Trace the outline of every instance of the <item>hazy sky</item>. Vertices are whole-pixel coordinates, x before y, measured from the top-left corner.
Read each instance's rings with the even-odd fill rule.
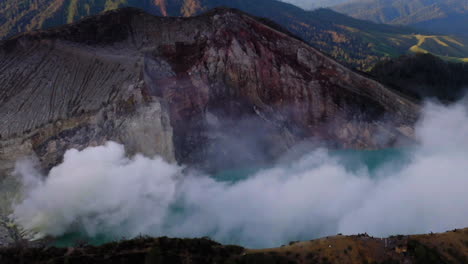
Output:
[[[281,0],[281,1],[290,3],[301,7],[305,9],[310,9],[320,7],[327,7],[346,2],[351,0]]]

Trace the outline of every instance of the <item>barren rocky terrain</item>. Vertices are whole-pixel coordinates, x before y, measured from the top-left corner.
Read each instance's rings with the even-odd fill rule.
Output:
[[[28,155],[37,155],[45,170],[58,163],[66,149],[98,145],[110,140],[125,144],[128,152],[163,156],[166,160],[208,167],[212,164],[201,164],[212,156],[233,155],[229,139],[242,137],[247,129],[252,136],[245,144],[256,142],[263,155],[244,153],[247,157],[263,156],[274,158],[295,144],[306,139],[317,138],[345,148],[377,148],[394,144],[398,139],[412,136],[412,124],[416,120],[419,107],[411,101],[393,92],[376,82],[351,71],[304,43],[241,12],[229,9],[217,9],[201,16],[189,18],[170,18],[154,17],[136,9],[126,8],[85,19],[73,24],[45,31],[26,33],[0,43],[0,123],[0,167],[3,171],[12,169],[14,161]]]

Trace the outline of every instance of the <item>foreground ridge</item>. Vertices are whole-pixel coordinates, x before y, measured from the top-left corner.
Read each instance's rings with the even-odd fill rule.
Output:
[[[292,242],[287,246],[269,249],[253,250],[231,245],[225,246],[206,238],[196,239],[188,239],[156,238],[142,237],[131,240],[110,243],[102,246],[83,246],[67,248],[42,247],[38,248],[14,247],[0,249],[0,260],[2,264],[25,263],[37,264],[48,263],[168,263],[174,264],[183,263],[231,263],[325,263],[411,263],[416,264],[447,263],[462,264],[468,262],[468,229],[463,229],[437,234],[407,236],[400,235],[387,238],[374,238],[364,234],[352,236],[345,236],[341,235],[303,242]]]

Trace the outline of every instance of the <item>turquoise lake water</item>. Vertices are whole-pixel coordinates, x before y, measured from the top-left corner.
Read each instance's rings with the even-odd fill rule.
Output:
[[[333,151],[329,152],[330,156],[338,159],[340,164],[350,171],[355,172],[364,169],[368,171],[371,177],[375,177],[375,175],[378,171],[386,166],[391,166],[393,170],[403,166],[410,160],[409,155],[410,151],[398,149],[388,149],[376,151],[365,151],[347,150]],[[95,237],[89,237],[80,232],[73,232],[60,237],[56,240],[55,245],[61,247],[66,247],[75,245],[81,242],[86,242],[93,245],[99,245],[108,242],[124,239],[130,239],[127,237],[115,237],[101,234]],[[264,169],[268,169],[268,166],[258,167],[244,168],[222,171],[212,176],[216,181],[221,182],[235,183],[247,179],[259,171]],[[185,209],[176,204],[171,209],[173,214],[183,215]],[[219,242],[237,244],[239,241],[234,231],[232,237],[229,241],[221,241]],[[300,239],[311,239],[309,238],[297,238]],[[210,237],[210,234],[205,235]],[[289,241],[283,241],[286,243]]]

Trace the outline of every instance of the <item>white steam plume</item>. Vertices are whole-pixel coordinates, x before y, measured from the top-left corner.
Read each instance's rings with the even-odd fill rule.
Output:
[[[417,136],[421,144],[405,151],[410,158],[404,166],[383,165],[372,175],[365,169],[351,170],[344,166],[342,160],[331,156],[326,149],[316,150],[289,164],[282,164],[270,169],[265,169],[237,183],[220,182],[210,177],[186,172],[180,167],[168,164],[159,158],[150,159],[139,155],[131,159],[126,158],[123,147],[114,143],[81,151],[71,150],[65,155],[63,163],[52,169],[45,181],[38,181],[23,202],[15,207],[15,216],[26,228],[57,236],[78,229],[91,236],[103,233],[128,237],[140,234],[191,237],[208,235],[217,240],[228,243],[240,243],[245,246],[260,247],[278,246],[291,240],[306,239],[339,233],[367,233],[377,236],[443,231],[468,226],[468,130],[468,114],[462,103],[448,108],[429,103],[417,128]],[[18,165],[18,171],[26,179],[34,177],[35,172],[23,169],[28,165],[23,163]],[[35,181],[27,180],[29,187]]]

